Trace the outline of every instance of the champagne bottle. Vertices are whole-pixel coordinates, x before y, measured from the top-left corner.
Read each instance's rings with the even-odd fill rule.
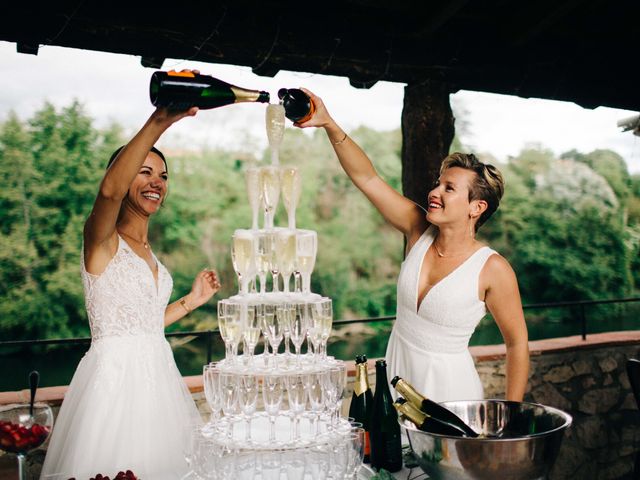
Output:
[[[373,400],[372,392],[368,382],[367,359],[365,355],[358,355],[355,360],[356,364],[356,372],[354,389],[349,410],[349,417],[351,417],[356,421],[362,423],[365,433],[364,462],[370,462],[370,423]]]
[[[285,116],[293,122],[299,123],[303,123],[309,120],[315,112],[315,105],[308,95],[303,91],[299,89],[289,89],[281,88],[278,92],[278,96],[285,110]]]
[[[241,88],[210,76],[188,72],[177,72],[172,70],[167,72],[161,71],[153,72],[150,83],[150,95],[151,103],[155,106],[163,106],[177,110],[185,110],[196,105],[201,109],[209,109],[241,102],[269,102],[270,97],[268,92]]]
[[[419,393],[407,382],[398,376],[392,379],[391,383],[397,392],[416,408],[431,417],[437,419],[454,427],[464,432],[466,436],[477,438],[478,434],[453,412],[439,404],[425,397]]]
[[[371,466],[378,470],[383,468],[390,472],[399,471],[402,467],[402,455],[400,431],[400,426],[398,422],[398,416],[393,406],[393,402],[388,384],[386,366],[386,361],[382,359],[376,361],[376,386],[373,401],[370,425],[371,455]]]
[[[416,425],[418,429],[426,432],[450,436],[461,437],[466,436],[465,432],[454,426],[430,416],[421,411],[401,397],[397,397],[399,398],[394,402],[394,406],[399,413]]]

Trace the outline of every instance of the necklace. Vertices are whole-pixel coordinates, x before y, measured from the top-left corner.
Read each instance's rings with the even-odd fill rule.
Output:
[[[123,235],[137,242],[142,244],[145,249],[147,250],[149,249],[149,245],[148,242],[139,240],[128,234],[124,232],[120,231],[118,232]]]
[[[468,249],[460,253],[456,254],[446,255],[441,252],[440,251],[437,246],[437,243],[434,239],[433,244],[437,254],[440,258],[450,258],[465,255],[468,251]]]

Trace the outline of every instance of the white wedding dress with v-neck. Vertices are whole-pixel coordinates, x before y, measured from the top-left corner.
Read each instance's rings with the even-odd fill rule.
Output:
[[[149,265],[119,236],[118,250],[102,274],[94,275],[87,272],[82,261],[82,277],[92,340],[90,348],[80,362],[69,386],[54,426],[40,479],[66,480],[74,476],[78,480],[87,480],[99,473],[113,478],[118,471],[130,469],[140,478],[147,480],[174,480],[180,478],[189,470],[183,454],[188,426],[200,421],[200,415],[175,363],[171,349],[164,335],[164,315],[170,296],[173,282],[166,268],[156,259],[158,270],[157,284]]]
[[[487,246],[480,248],[452,272],[432,287],[418,306],[418,289],[420,274],[425,254],[433,242],[438,232],[437,227],[431,225],[410,250],[403,263],[399,275],[397,289],[397,315],[386,351],[390,380],[397,375],[411,383],[418,391],[434,401],[483,399],[483,388],[468,348],[469,340],[479,322],[486,313],[485,303],[478,298],[479,275],[488,258],[496,252]]]

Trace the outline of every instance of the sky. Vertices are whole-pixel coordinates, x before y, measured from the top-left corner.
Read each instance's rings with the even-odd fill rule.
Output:
[[[154,69],[144,68],[136,56],[48,46],[41,46],[37,56],[17,53],[15,43],[0,42],[0,61],[4,66],[0,81],[0,123],[12,109],[21,119],[26,120],[47,101],[60,108],[69,105],[75,98],[81,102],[99,128],[115,121],[124,126],[128,135],[133,135],[153,111],[148,95],[149,81]],[[573,148],[585,154],[601,147],[614,150],[625,159],[631,173],[640,173],[640,138],[617,127],[617,122],[638,112],[599,107],[590,111],[572,103],[466,91],[460,91],[450,96],[454,109],[468,126],[462,141],[469,149],[479,153],[488,152],[501,161],[506,161],[529,145],[542,145],[558,155]],[[274,100],[280,87],[305,87],[321,97],[332,116],[347,132],[363,125],[379,130],[392,130],[400,127],[404,84],[380,82],[368,90],[352,88],[346,77],[280,71],[274,78],[256,76],[247,67],[167,59],[161,70],[196,68],[204,73],[241,87],[269,91]],[[199,112],[196,117],[186,119],[173,126],[158,142],[160,148],[237,148],[255,152],[267,145],[264,104],[239,104]]]

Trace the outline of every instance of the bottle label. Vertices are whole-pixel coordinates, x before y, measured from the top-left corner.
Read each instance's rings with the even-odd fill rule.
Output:
[[[195,74],[191,72],[180,72],[173,70],[171,70],[167,72],[167,76],[182,77],[195,78]]]

